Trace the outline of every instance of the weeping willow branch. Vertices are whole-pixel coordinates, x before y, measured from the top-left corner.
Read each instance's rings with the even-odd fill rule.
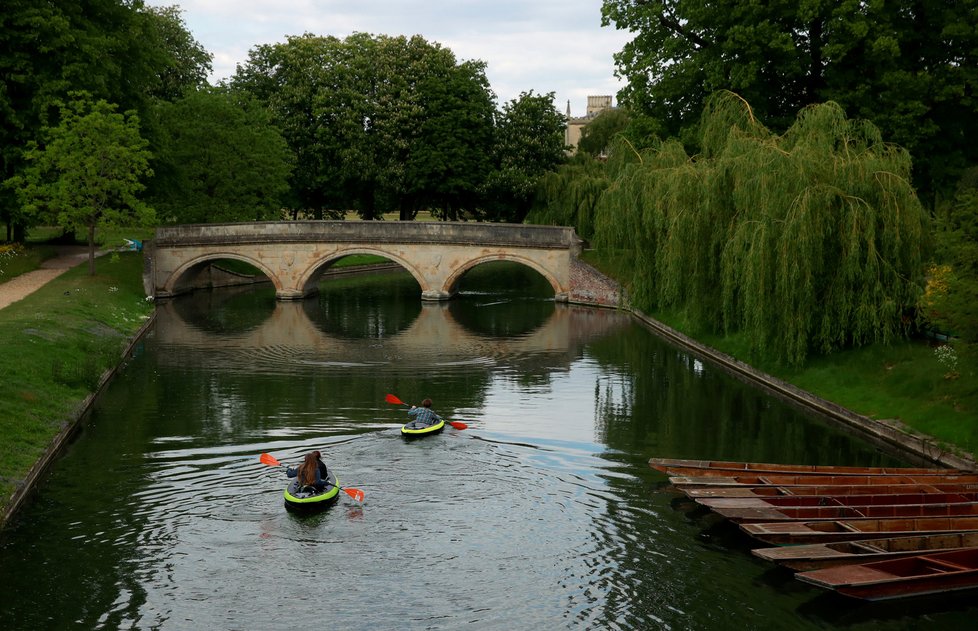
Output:
[[[667,141],[635,163],[620,165],[600,192],[593,209],[594,242],[600,246],[630,249],[636,256],[632,298],[644,309],[671,308],[682,310],[695,325],[706,330],[746,333],[757,355],[797,364],[814,351],[826,353],[845,347],[888,341],[902,333],[902,316],[917,300],[923,277],[922,246],[927,218],[910,184],[910,157],[904,150],[883,142],[878,130],[866,121],[848,121],[838,104],[828,103],[802,109],[794,125],[781,137],[772,134],[754,118],[750,105],[738,96],[725,91],[712,97],[705,108],[701,128],[701,155],[691,158],[677,141]]]

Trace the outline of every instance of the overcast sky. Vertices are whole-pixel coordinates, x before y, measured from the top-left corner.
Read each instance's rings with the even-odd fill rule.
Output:
[[[213,56],[212,84],[233,75],[236,65],[246,61],[249,50],[257,45],[284,42],[288,36],[309,33],[343,38],[357,31],[378,35],[418,35],[452,50],[459,60],[481,60],[487,63],[486,73],[500,105],[531,89],[538,94],[556,92],[555,104],[563,114],[569,99],[573,116],[584,115],[587,95],[616,95],[623,84],[616,78],[613,57],[630,38],[628,32],[601,26],[601,0],[146,0],[150,6],[180,6],[186,27]]]

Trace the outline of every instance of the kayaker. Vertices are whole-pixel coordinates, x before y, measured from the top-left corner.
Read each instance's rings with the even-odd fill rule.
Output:
[[[431,398],[427,398],[422,401],[420,408],[412,405],[410,410],[408,410],[408,415],[414,419],[413,424],[417,426],[430,426],[435,424],[442,420],[441,417],[431,410],[432,402]]]
[[[321,491],[330,486],[326,480],[327,476],[327,468],[325,464],[321,459],[321,454],[318,450],[307,453],[302,464],[298,468],[287,467],[286,471],[286,475],[291,478],[297,478],[301,488],[308,486],[314,487],[317,491]]]

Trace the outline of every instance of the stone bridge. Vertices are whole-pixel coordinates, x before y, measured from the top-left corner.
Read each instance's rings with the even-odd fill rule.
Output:
[[[537,271],[552,284],[556,301],[568,301],[573,289],[572,265],[581,250],[581,242],[571,227],[484,223],[447,222],[326,221],[288,221],[166,226],[157,229],[155,239],[146,246],[147,266],[144,280],[148,294],[160,299],[209,286],[208,273],[211,263],[220,259],[233,259],[245,262],[261,270],[272,281],[279,300],[301,299],[316,292],[319,279],[332,264],[343,257],[356,254],[376,255],[397,263],[410,273],[420,284],[423,300],[445,300],[454,296],[459,279],[474,266],[491,261],[510,261],[520,263]]]

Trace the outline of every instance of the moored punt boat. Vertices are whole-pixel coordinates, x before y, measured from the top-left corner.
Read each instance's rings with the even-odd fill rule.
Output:
[[[795,571],[805,571],[850,564],[872,562],[922,554],[930,552],[945,551],[978,547],[978,532],[951,533],[900,537],[888,537],[855,541],[850,541],[753,549],[752,553],[760,558],[771,561]]]
[[[812,495],[788,495],[761,497],[695,497],[695,502],[713,509],[728,508],[805,507],[830,506],[876,506],[918,504],[963,503],[978,501],[978,492],[946,493],[918,493],[886,494],[874,493],[870,494]]]
[[[978,484],[959,484],[955,483],[945,484],[927,484],[915,483],[909,484],[875,485],[828,485],[806,486],[747,486],[695,487],[682,489],[685,494],[692,499],[707,498],[766,498],[788,496],[831,496],[854,495],[895,495],[911,493],[926,493],[930,494],[951,493],[978,493]]]
[[[978,473],[959,473],[951,472],[942,474],[884,475],[877,474],[871,475],[841,474],[827,475],[785,474],[770,474],[766,475],[750,474],[731,476],[673,476],[669,478],[670,482],[679,489],[720,487],[724,488],[750,486],[777,486],[782,487],[824,485],[878,485],[909,484],[978,484]]]
[[[978,503],[974,502],[958,503],[910,504],[855,506],[776,507],[712,508],[714,512],[736,523],[745,524],[753,522],[838,520],[867,520],[891,518],[940,517],[978,517]]]
[[[883,561],[833,567],[796,574],[796,578],[808,583],[831,590],[843,595],[872,601],[948,592],[978,587],[978,547],[963,550],[940,552]]]
[[[761,541],[775,545],[791,545],[861,540],[885,537],[912,536],[926,534],[937,534],[955,532],[978,531],[978,517],[933,517],[929,518],[904,518],[770,522],[766,523],[745,523],[740,525],[741,530]]]
[[[718,461],[660,458],[650,458],[649,465],[653,468],[671,475],[732,476],[746,473],[759,474],[797,474],[820,475],[848,474],[863,475],[902,475],[962,473],[962,470],[933,468],[889,467],[865,467],[822,465],[800,465],[769,463],[749,463],[729,461]]]

